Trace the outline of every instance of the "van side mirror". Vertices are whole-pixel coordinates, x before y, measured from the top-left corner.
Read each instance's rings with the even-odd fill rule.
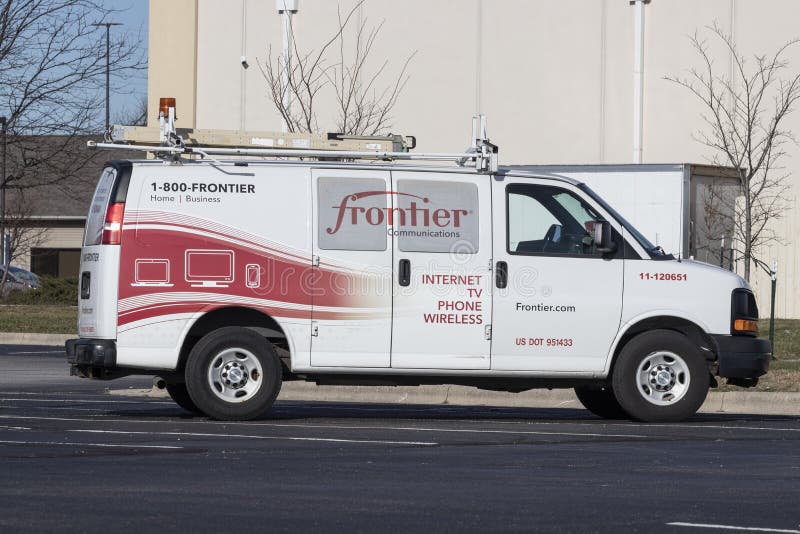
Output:
[[[614,253],[617,249],[617,244],[612,237],[612,231],[610,222],[606,221],[597,221],[594,227],[594,242],[596,250],[604,254],[609,253]]]

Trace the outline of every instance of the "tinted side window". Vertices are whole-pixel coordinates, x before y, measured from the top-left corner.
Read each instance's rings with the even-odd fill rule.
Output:
[[[594,244],[593,233],[595,224],[603,218],[579,197],[568,191],[557,187],[526,184],[513,184],[507,187],[507,249],[511,254],[601,256]]]
[[[86,223],[84,238],[84,246],[98,245],[101,243],[104,223],[105,222],[106,212],[116,177],[116,170],[109,167],[104,169],[95,190]]]
[[[428,180],[398,180],[394,214],[394,231],[398,239],[398,246],[401,251],[410,252],[454,252],[474,254],[479,251],[479,229],[478,190],[475,184],[459,182],[443,182]]]
[[[336,178],[320,178],[318,184],[318,242],[321,249],[340,250],[384,251],[387,247],[387,218],[390,214],[388,194],[385,181],[377,179]]]

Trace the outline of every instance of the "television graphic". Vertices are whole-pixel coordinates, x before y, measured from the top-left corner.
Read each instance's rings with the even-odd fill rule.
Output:
[[[170,283],[170,263],[168,259],[143,258],[135,260],[134,282],[130,286],[137,287],[171,287],[174,285]]]
[[[185,252],[185,280],[193,287],[229,287],[234,280],[234,252],[229,250],[188,249]]]

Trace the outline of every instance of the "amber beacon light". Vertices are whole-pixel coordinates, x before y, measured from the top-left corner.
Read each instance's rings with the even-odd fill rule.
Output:
[[[173,108],[175,111],[175,115],[177,115],[176,110],[176,99],[172,98],[162,97],[159,102],[159,115],[165,117],[169,117],[169,108]]]

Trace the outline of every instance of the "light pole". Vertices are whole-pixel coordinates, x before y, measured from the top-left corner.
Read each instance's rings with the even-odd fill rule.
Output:
[[[280,64],[281,78],[281,100],[283,109],[287,114],[291,104],[291,95],[289,89],[289,81],[290,75],[293,37],[291,17],[298,12],[300,0],[276,0],[276,6],[278,13],[282,15],[283,29],[282,35],[283,41],[283,46]],[[289,126],[285,117],[282,122],[282,130],[287,133]]]
[[[643,145],[643,134],[644,62],[644,47],[645,13],[644,6],[651,0],[632,0],[631,4],[635,7],[634,20],[634,101],[633,118],[633,163],[638,164],[642,163]]]
[[[5,270],[7,266],[6,258],[7,256],[5,233],[5,204],[6,182],[6,160],[7,138],[7,118],[3,115],[0,119],[0,130],[2,134],[2,143],[0,146],[0,235],[0,260]]]
[[[106,106],[105,129],[108,130],[110,126],[110,26],[119,26],[123,23],[111,22],[94,23],[93,26],[105,26],[106,30]]]

